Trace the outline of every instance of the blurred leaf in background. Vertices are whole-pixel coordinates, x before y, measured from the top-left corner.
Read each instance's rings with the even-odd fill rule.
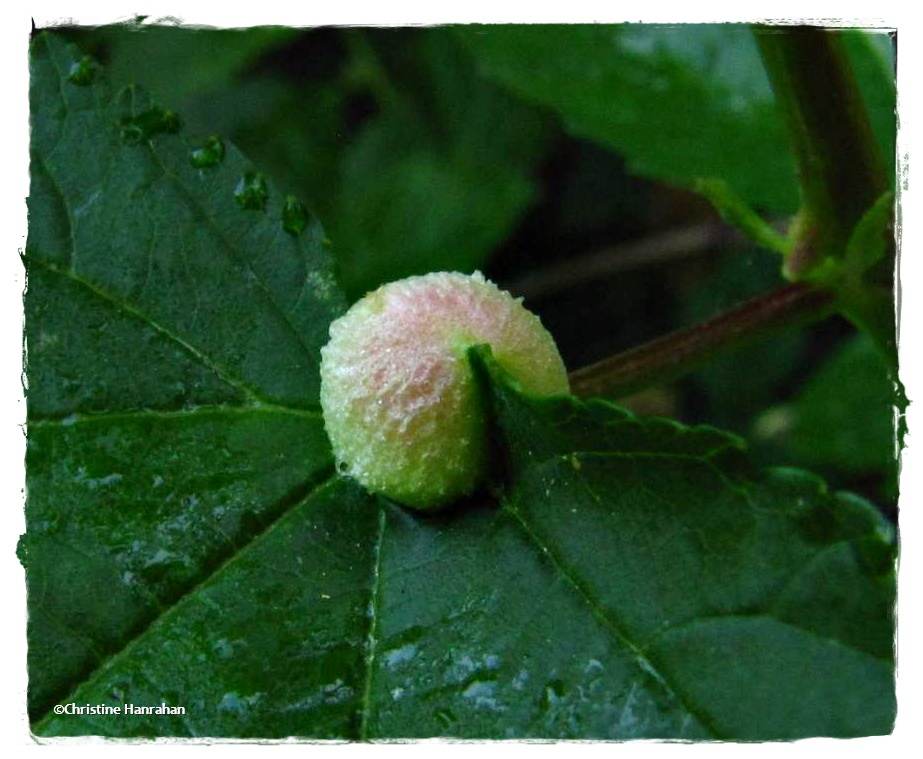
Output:
[[[700,176],[724,180],[746,201],[771,213],[792,213],[797,205],[798,191],[788,137],[749,26],[731,24],[666,26],[625,24],[621,25],[521,26],[466,26],[459,32],[485,72],[524,97],[553,108],[572,132],[596,140],[625,155],[633,172],[685,186]],[[887,36],[847,32],[847,48],[885,153],[893,157],[894,107],[893,63],[888,60],[890,41]]]
[[[669,27],[641,25],[575,25],[550,29],[539,25],[522,27],[465,27],[460,33],[485,71],[523,96],[554,108],[572,132],[594,139],[625,155],[633,172],[685,185],[700,175],[725,179],[750,202],[776,212],[793,212],[797,202],[797,186],[787,138],[751,32],[747,26],[722,25]]]
[[[839,486],[870,490],[881,504],[893,503],[897,496],[897,433],[894,410],[899,398],[887,373],[886,364],[868,336],[855,335],[842,342],[816,373],[805,382],[791,402],[768,409],[756,422],[752,437],[768,449],[764,455],[814,469]]]
[[[364,126],[341,160],[334,198],[327,221],[330,234],[346,252],[339,259],[346,289],[354,297],[382,282],[413,274],[442,269],[470,270],[483,266],[492,250],[503,241],[536,194],[531,174],[541,154],[547,130],[538,113],[477,76],[472,63],[445,29],[378,31],[375,36],[378,49],[359,31],[351,32],[353,77],[370,86],[381,111]]]
[[[106,49],[107,73],[116,87],[138,83],[157,91],[158,97],[171,106],[178,107],[191,97],[225,85],[230,78],[238,74],[268,51],[290,42],[299,32],[283,27],[256,27],[244,30],[179,27],[162,25],[150,26],[133,23],[78,31],[93,47]]]

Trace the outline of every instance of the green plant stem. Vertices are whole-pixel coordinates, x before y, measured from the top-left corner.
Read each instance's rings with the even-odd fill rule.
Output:
[[[819,281],[816,275],[835,262],[842,265],[852,234],[866,214],[892,186],[860,92],[845,51],[840,31],[809,27],[755,27],[754,32],[777,99],[791,130],[803,193],[803,204],[795,229],[794,247],[786,262],[785,273],[790,279]],[[893,304],[894,239],[877,265],[859,281],[840,291],[838,309],[857,326],[869,332],[894,373],[896,369],[896,328]]]
[[[817,27],[756,27],[754,32],[777,99],[791,132],[803,192],[802,233],[809,246],[796,251],[789,274],[794,278],[828,256],[841,257],[850,233],[863,215],[889,186],[882,155],[873,133],[866,109],[838,32]]]
[[[712,319],[687,329],[680,330],[571,373],[571,389],[576,395],[619,397],[629,395],[651,385],[672,380],[694,369],[717,354],[784,329],[802,325],[827,316],[834,310],[835,298],[832,293],[802,284],[791,284],[750,300]]]

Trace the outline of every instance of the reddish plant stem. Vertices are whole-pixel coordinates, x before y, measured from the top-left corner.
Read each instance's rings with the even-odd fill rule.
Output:
[[[696,326],[674,332],[571,373],[570,378],[572,391],[577,395],[619,397],[629,395],[651,385],[672,380],[690,371],[717,354],[772,333],[820,319],[833,311],[834,297],[831,293],[801,284],[791,284],[747,301],[732,309]]]

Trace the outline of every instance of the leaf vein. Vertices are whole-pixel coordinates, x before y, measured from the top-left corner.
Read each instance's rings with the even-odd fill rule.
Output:
[[[235,264],[244,268],[250,273],[266,297],[268,302],[293,334],[298,345],[308,359],[311,365],[316,364],[316,359],[312,351],[305,342],[301,332],[291,319],[288,312],[283,308],[265,282],[257,273],[245,256],[239,252],[218,226],[201,201],[186,186],[178,176],[170,171],[158,153],[153,142],[148,140],[146,144],[153,158],[163,173],[164,177],[179,189],[188,202],[198,210],[201,217],[216,236],[224,249]]]
[[[149,418],[154,419],[179,419],[202,415],[227,415],[257,413],[278,413],[320,420],[322,415],[319,410],[305,409],[273,404],[261,403],[257,405],[230,405],[220,404],[184,407],[176,409],[155,409],[143,408],[121,411],[94,413],[77,413],[62,417],[41,417],[28,419],[27,424],[30,428],[67,427],[79,424],[99,422],[108,423],[126,420]]]
[[[382,548],[387,520],[384,508],[379,510],[379,528],[373,550],[374,557],[370,587],[369,615],[370,619],[366,647],[366,657],[365,661],[366,675],[361,706],[362,711],[359,732],[359,740],[368,740],[368,723],[371,706],[371,693],[374,661],[377,643],[377,624],[380,599],[380,577]]]
[[[179,346],[203,365],[215,373],[222,381],[238,390],[253,403],[273,403],[267,398],[263,397],[241,379],[235,377],[190,343],[155,320],[148,314],[140,310],[117,296],[102,289],[72,271],[65,270],[49,261],[31,256],[26,259],[30,265],[38,265],[55,274],[81,285],[119,312],[140,321]]]
[[[608,611],[604,610],[583,585],[563,564],[560,558],[547,544],[542,541],[511,502],[507,501],[502,508],[520,528],[537,549],[544,555],[557,573],[585,604],[593,615],[618,643],[629,651],[641,670],[649,674],[674,696],[685,711],[693,715],[702,726],[715,738],[720,739],[724,738],[709,719],[692,706],[689,701],[674,684],[668,683],[666,679],[653,665],[639,646],[632,641]]]

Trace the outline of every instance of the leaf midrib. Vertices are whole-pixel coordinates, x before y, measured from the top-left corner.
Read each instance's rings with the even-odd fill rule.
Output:
[[[682,453],[642,451],[594,451],[577,451],[553,456],[536,463],[531,467],[538,468],[553,464],[570,461],[575,456],[585,459],[662,459],[690,461],[706,467],[731,491],[744,500],[751,509],[764,510],[755,503],[748,488],[736,482],[713,461],[714,455],[718,450],[701,456]],[[851,539],[846,537],[830,542],[812,555],[784,578],[760,610],[751,614],[735,613],[719,616],[736,617],[765,617],[799,630],[820,640],[827,640],[854,652],[885,661],[886,657],[877,656],[837,638],[822,635],[813,630],[777,616],[777,607],[793,584],[830,552],[842,546],[851,544]],[[638,650],[642,652],[649,650],[656,640],[675,628],[669,628],[646,640]],[[578,475],[583,485],[594,498],[598,498],[583,477]],[[705,618],[693,617],[676,628]],[[709,619],[720,615],[713,615]]]

